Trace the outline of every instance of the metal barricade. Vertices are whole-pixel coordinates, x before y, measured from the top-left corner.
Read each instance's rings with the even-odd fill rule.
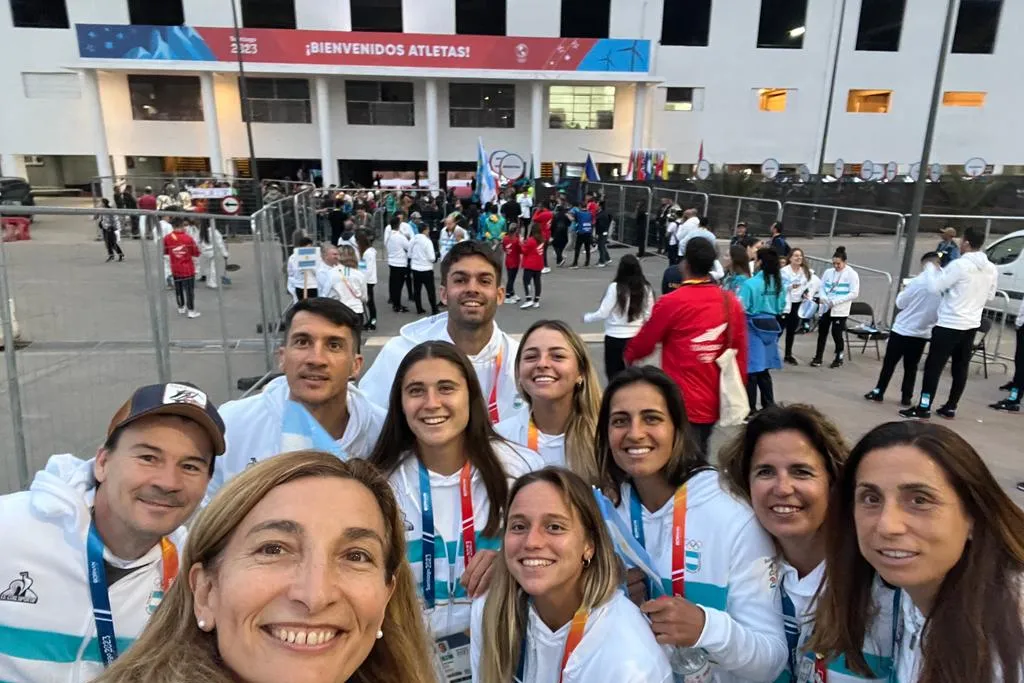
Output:
[[[748,234],[754,235],[767,234],[771,224],[782,219],[783,206],[778,200],[753,197],[713,194],[708,194],[709,202],[706,214],[712,226],[719,228],[724,225],[728,225],[728,234],[731,235],[736,225],[742,221],[748,223]]]
[[[978,215],[934,214],[920,214],[921,222],[919,228],[919,235],[933,232],[938,233],[942,228],[951,227],[956,229],[958,235],[962,236],[965,229],[972,227],[984,227],[985,235],[985,245],[989,243],[990,239],[997,239],[1016,231],[1024,229],[1024,216]],[[927,248],[914,256],[920,256],[933,249]],[[905,214],[906,219],[910,220],[911,214]]]
[[[1011,299],[1008,293],[1000,289],[991,301],[986,304],[985,310],[991,317],[993,321],[993,327],[998,326],[996,333],[996,341],[994,347],[989,351],[991,358],[1001,361],[1014,361],[1014,355],[1000,355],[1001,346],[1003,339],[1004,330],[1008,322],[1008,316],[1013,312]],[[1002,300],[1002,306],[998,309],[991,303],[997,300]]]
[[[892,300],[894,289],[893,276],[888,272],[850,262],[846,266],[852,268],[857,272],[860,282],[860,292],[856,300],[865,302],[871,305],[876,322],[888,328],[893,320],[893,311]],[[806,255],[806,259],[816,266],[811,269],[820,277],[832,264],[830,259]]]
[[[905,223],[904,215],[895,212],[799,202],[785,202],[783,206],[782,217],[788,239],[799,236],[814,237],[826,237],[825,250],[827,256],[831,256],[834,241],[837,236],[866,237],[877,238],[883,242],[887,240],[898,252]],[[892,265],[898,269],[900,256],[894,252],[894,260]]]
[[[609,236],[609,242],[637,247],[648,239],[653,197],[652,189],[646,185],[597,182],[587,182],[588,191],[597,192],[602,196],[607,210],[612,214],[615,224]]]

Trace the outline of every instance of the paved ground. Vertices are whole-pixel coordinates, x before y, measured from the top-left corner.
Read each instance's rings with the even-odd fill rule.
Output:
[[[136,385],[158,381],[150,312],[138,241],[125,240],[126,262],[105,264],[102,244],[94,241],[95,223],[84,219],[40,217],[33,226],[33,241],[6,244],[7,272],[23,337],[32,343],[16,353],[24,429],[33,471],[53,452],[73,452],[85,458],[94,452],[114,411]],[[198,382],[218,401],[239,396],[234,384],[239,377],[262,374],[266,368],[262,338],[255,330],[261,314],[252,242],[229,243],[232,259],[243,267],[233,275],[234,285],[222,291],[223,323],[229,343],[226,364],[217,291],[198,288],[199,320],[178,318],[171,293],[159,287],[170,311],[167,327],[172,344],[170,359],[173,378]],[[778,400],[811,402],[832,416],[851,440],[880,422],[896,418],[896,404],[868,404],[861,395],[872,386],[880,366],[871,347],[864,356],[855,350],[842,370],[788,368],[775,374]],[[1005,365],[990,365],[988,381],[979,372],[972,375],[957,420],[950,424],[978,448],[999,480],[1022,505],[1024,496],[1016,491],[1014,482],[1024,479],[1024,465],[1014,441],[1024,418],[992,412],[985,406],[1000,396],[997,387],[1007,380]],[[522,333],[536,318],[547,317],[566,319],[588,339],[593,356],[601,363],[601,325],[583,325],[581,314],[596,307],[615,269],[556,270],[545,278],[541,309],[524,311],[513,305],[503,305],[498,322],[507,331]],[[884,270],[894,268],[898,260],[891,240],[880,238],[844,238],[852,262]],[[370,363],[385,340],[416,314],[393,314],[385,303],[387,294],[378,287],[379,326],[364,350]],[[13,438],[7,368],[0,366],[0,441],[10,444]],[[863,296],[881,310],[885,293],[885,278],[862,271]],[[0,492],[16,489],[16,467],[11,446],[0,457]],[[649,278],[658,288],[666,261],[658,257],[643,260]],[[799,337],[795,355],[806,362],[813,353],[813,339]],[[801,243],[812,256],[829,256],[825,239]],[[1013,330],[1007,329],[1001,352],[1012,355]],[[949,379],[944,379],[938,394],[945,396]],[[932,248],[930,235],[919,252]],[[386,267],[380,266],[381,279],[386,282]],[[627,252],[613,249],[613,259]],[[715,444],[730,435],[718,433]]]

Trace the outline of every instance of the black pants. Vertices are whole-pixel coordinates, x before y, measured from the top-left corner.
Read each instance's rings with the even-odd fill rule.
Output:
[[[921,338],[904,336],[891,331],[887,344],[882,367],[876,386],[878,393],[884,395],[898,362],[902,359],[903,363],[903,377],[901,387],[901,401],[908,404],[913,396],[918,366],[928,340]]]
[[[391,305],[396,312],[401,309],[402,290],[405,282],[408,276],[408,268],[403,266],[389,266],[389,293]]]
[[[556,259],[556,264],[561,265],[564,260],[564,251],[568,243],[568,237],[567,236],[558,236],[553,238],[552,245],[555,251]]]
[[[926,409],[930,409],[935,397],[941,373],[947,362],[951,360],[952,385],[946,405],[956,408],[966,386],[976,329],[968,330],[958,330],[937,326],[933,328],[929,351],[925,364],[919,407]]]
[[[413,299],[418,313],[422,314],[425,312],[422,305],[421,290],[426,287],[427,295],[427,299],[431,308],[431,314],[437,314],[438,310],[436,300],[434,277],[433,270],[425,271],[418,271],[414,270],[411,274],[415,284]]]
[[[843,355],[845,349],[843,333],[845,329],[847,317],[832,317],[831,311],[820,317],[818,331],[817,346],[815,356],[816,359],[821,359],[825,350],[828,335],[830,331],[835,345],[837,357]]]
[[[598,249],[598,263],[609,263],[611,260],[607,247],[608,237],[608,233],[602,233],[598,235],[597,245]]]
[[[585,266],[590,266],[590,248],[592,244],[592,233],[577,233],[575,242],[573,267],[577,266],[578,264],[581,248],[585,248]]]
[[[376,324],[377,312],[375,303],[374,292],[375,284],[367,284],[367,300],[365,304],[367,319],[367,323]]]
[[[523,286],[525,298],[531,298],[530,290],[531,282],[534,284],[535,292],[531,297],[539,301],[541,294],[541,271],[525,269],[523,271]]]
[[[705,463],[709,463],[710,451],[710,440],[712,432],[714,428],[714,424],[700,424],[691,422],[690,425],[697,443],[700,454],[701,461]]]
[[[515,296],[515,284],[519,268],[507,268],[507,277],[505,291],[506,297],[510,298]],[[525,280],[525,273],[524,275],[524,282]]]
[[[798,312],[802,302],[792,303],[785,320],[785,352],[784,356],[788,358],[792,357],[792,352],[796,331],[801,323]]]
[[[115,253],[119,256],[123,257],[123,253],[117,241],[116,232],[113,230],[107,230],[105,229],[101,231],[103,235],[105,245],[107,250],[108,256],[113,257]]]
[[[414,296],[414,285],[411,266],[411,258],[407,264],[406,274],[405,281],[409,300],[412,301]]]
[[[678,244],[668,244],[666,248],[665,252],[670,265],[677,265],[681,259],[679,253],[678,248]]]
[[[296,299],[299,301],[303,300],[307,298],[314,298],[318,296],[318,288],[297,288],[295,291]]]
[[[618,338],[605,335],[604,341],[604,357],[606,377],[609,382],[620,372],[625,369],[624,352],[631,338]]]
[[[174,284],[175,294],[178,308],[186,308],[190,311],[193,311],[195,307],[194,297],[195,291],[195,276],[182,278],[174,277]]]
[[[1014,387],[1018,389],[1018,398],[1024,390],[1024,327],[1016,327],[1016,348],[1014,357],[1015,367],[1012,383]]]
[[[759,388],[761,393],[761,403],[762,409],[767,408],[775,403],[774,398],[773,381],[769,370],[765,370],[757,373],[748,373],[747,390],[749,407],[751,412],[756,411],[757,395]]]

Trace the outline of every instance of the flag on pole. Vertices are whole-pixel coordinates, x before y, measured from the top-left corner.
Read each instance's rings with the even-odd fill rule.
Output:
[[[669,166],[667,158],[667,153],[664,153],[662,159],[662,180],[669,180]]]
[[[703,140],[701,140],[700,146],[699,148],[698,163],[704,159],[704,149]]]
[[[634,181],[634,156],[631,150],[628,162],[627,167],[624,178],[625,181]]]
[[[488,156],[484,148],[481,136],[478,140],[478,154],[476,174],[476,186],[481,205],[497,200],[497,183],[493,173],[489,167]]]
[[[600,182],[601,179],[596,165],[593,161],[591,155],[588,153],[585,164],[584,173],[585,177],[588,182]]]

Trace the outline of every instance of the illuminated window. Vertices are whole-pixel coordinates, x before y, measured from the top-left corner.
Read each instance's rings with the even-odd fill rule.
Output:
[[[666,90],[666,101],[664,109],[667,111],[698,111],[703,109],[703,104],[704,88],[684,87],[668,87]]]
[[[892,92],[891,90],[850,90],[848,95],[847,112],[852,113],[886,113],[890,112]]]
[[[767,88],[757,89],[759,100],[759,110],[765,112],[782,112],[786,110],[787,94],[787,89]]]
[[[979,108],[984,106],[986,96],[986,92],[952,91],[944,92],[942,102],[944,106],[959,107],[972,107]]]
[[[549,128],[572,129],[614,129],[615,86],[551,86],[549,106]]]

